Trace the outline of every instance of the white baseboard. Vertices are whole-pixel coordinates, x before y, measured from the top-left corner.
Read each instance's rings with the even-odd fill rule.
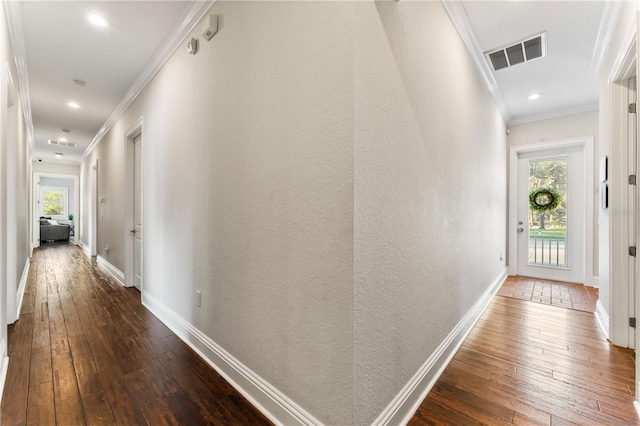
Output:
[[[399,393],[383,411],[373,423],[372,426],[392,425],[403,425],[407,424],[440,376],[480,317],[487,307],[507,276],[507,268],[504,268],[488,287],[478,300],[446,338],[430,356]]]
[[[81,241],[79,241],[79,244],[80,246],[83,250],[85,254],[89,257],[91,257],[91,252],[90,248],[85,242]]]
[[[5,384],[8,370],[8,366],[9,360],[7,350],[7,342],[3,339],[0,343],[0,359],[2,360],[0,366],[0,400],[1,402]]]
[[[117,268],[109,262],[103,257],[97,254],[97,263],[118,281],[121,285],[125,286],[125,278],[124,273]]]
[[[598,324],[601,330],[605,335],[608,340],[609,338],[609,316],[603,306],[599,299],[596,303],[596,307],[595,316]]]
[[[148,309],[207,362],[249,401],[272,421],[276,424],[289,425],[321,425],[323,424],[285,395],[230,354],[202,332],[146,291],[142,291],[142,303]]]
[[[19,284],[17,292],[16,318],[16,320],[19,318],[21,310],[23,299],[29,272],[30,266],[30,259],[27,257],[21,278]]]
[[[595,288],[599,288],[599,277],[597,276],[593,276],[592,286]]]

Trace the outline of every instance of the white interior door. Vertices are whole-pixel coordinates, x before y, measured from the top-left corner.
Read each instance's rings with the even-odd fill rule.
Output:
[[[97,238],[98,216],[98,160],[95,160],[91,168],[91,181],[90,185],[91,191],[90,200],[91,198],[90,209],[90,248],[91,256],[97,256]]]
[[[586,186],[584,158],[584,148],[580,146],[572,146],[549,150],[543,150],[518,154],[517,177],[517,212],[516,216],[517,274],[537,278],[579,283],[584,283],[585,241],[585,196]],[[530,195],[535,189],[551,188],[551,196],[543,192],[535,200],[538,205],[544,205],[553,201],[553,195],[558,197],[558,204],[556,208],[543,213],[535,211],[530,207]]]
[[[142,283],[142,232],[142,182],[141,178],[142,168],[142,143],[141,136],[137,136],[134,140],[135,147],[134,152],[134,218],[134,260],[133,264],[134,278],[134,286],[141,291]]]

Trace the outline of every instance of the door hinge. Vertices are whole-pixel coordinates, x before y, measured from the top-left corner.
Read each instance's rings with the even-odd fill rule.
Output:
[[[636,328],[636,318],[629,318],[629,326],[633,328]]]
[[[637,180],[637,176],[635,174],[633,175],[629,175],[628,180],[629,185],[636,185]]]
[[[629,255],[635,257],[636,257],[636,246],[629,246]]]
[[[628,112],[631,113],[636,113],[637,111],[637,105],[634,101],[634,103],[630,103],[628,107]]]

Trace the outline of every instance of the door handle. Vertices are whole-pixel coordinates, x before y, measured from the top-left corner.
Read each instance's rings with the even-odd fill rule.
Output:
[[[523,228],[519,228],[518,227],[517,232],[521,233],[525,230]]]
[[[130,230],[130,234],[133,235],[137,234],[136,233],[136,231],[137,230],[134,229]]]

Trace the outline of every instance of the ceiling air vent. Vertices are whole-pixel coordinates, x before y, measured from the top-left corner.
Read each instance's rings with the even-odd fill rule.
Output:
[[[495,71],[510,67],[524,62],[528,62],[546,56],[547,47],[546,44],[546,32],[511,45],[493,50],[485,53],[485,56],[492,66]]]
[[[71,142],[67,142],[56,140],[49,139],[48,142],[51,145],[63,146],[70,147],[75,147],[78,145],[75,143]]]

